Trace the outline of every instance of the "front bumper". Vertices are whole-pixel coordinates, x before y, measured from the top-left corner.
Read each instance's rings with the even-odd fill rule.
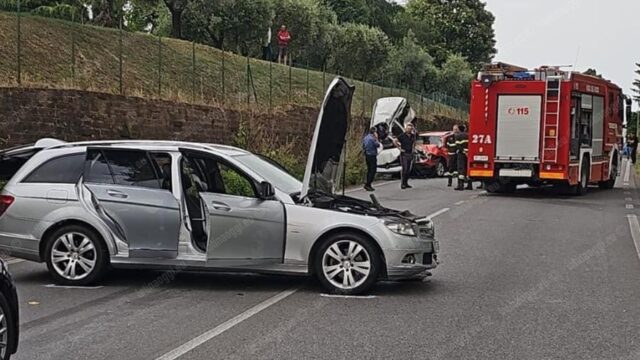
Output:
[[[439,263],[438,252],[439,254],[439,244],[437,240],[432,239],[409,238],[398,235],[393,235],[396,237],[402,237],[402,247],[393,249],[385,249],[384,252],[386,263],[386,280],[397,280],[408,279],[423,276],[427,276],[428,271],[436,268]],[[411,242],[411,246],[406,245]]]

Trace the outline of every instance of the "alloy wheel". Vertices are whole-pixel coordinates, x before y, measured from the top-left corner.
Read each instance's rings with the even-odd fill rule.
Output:
[[[323,255],[322,260],[322,268],[325,278],[334,286],[341,289],[352,289],[357,287],[364,283],[368,278],[371,270],[371,259],[369,254],[365,248],[356,241],[348,240],[344,240],[336,242],[329,246]]]
[[[443,177],[446,170],[445,167],[444,163],[441,161],[437,163],[436,173],[437,177]]]
[[[94,269],[96,265],[97,254],[94,242],[88,236],[75,232],[71,232],[64,234],[55,240],[51,253],[51,262],[55,270],[59,275],[68,280],[80,280],[88,276]]]
[[[5,359],[7,354],[9,341],[9,328],[6,315],[3,308],[0,305],[0,359]]]

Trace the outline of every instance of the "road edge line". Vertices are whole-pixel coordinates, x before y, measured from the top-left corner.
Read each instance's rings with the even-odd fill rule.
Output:
[[[632,238],[639,260],[640,258],[640,223],[639,223],[637,215],[628,214],[627,217],[629,224]]]

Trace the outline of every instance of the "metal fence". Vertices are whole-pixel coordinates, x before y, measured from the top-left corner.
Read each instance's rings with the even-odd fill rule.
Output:
[[[205,104],[222,104],[268,111],[292,104],[317,107],[331,79],[336,75],[323,70],[312,69],[304,64],[284,65],[243,56],[196,43],[124,31],[121,24],[119,29],[97,28],[70,21],[42,18],[17,11],[13,13],[0,12],[0,22],[16,22],[13,36],[6,34],[11,44],[0,44],[0,52],[13,53],[15,68],[0,70],[4,85],[33,86],[51,86],[166,99]],[[468,103],[440,93],[428,94],[385,80],[383,76],[373,79],[355,79],[340,73],[357,87],[352,108],[357,114],[370,115],[374,102],[380,97],[399,96],[407,98],[421,118],[436,114],[463,119],[468,115]]]

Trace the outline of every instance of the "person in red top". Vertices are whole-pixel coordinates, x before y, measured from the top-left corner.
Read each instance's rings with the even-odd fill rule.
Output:
[[[278,62],[282,64],[287,64],[288,51],[288,46],[291,39],[291,35],[287,29],[286,25],[282,25],[279,30],[277,36],[278,43],[279,47]]]

